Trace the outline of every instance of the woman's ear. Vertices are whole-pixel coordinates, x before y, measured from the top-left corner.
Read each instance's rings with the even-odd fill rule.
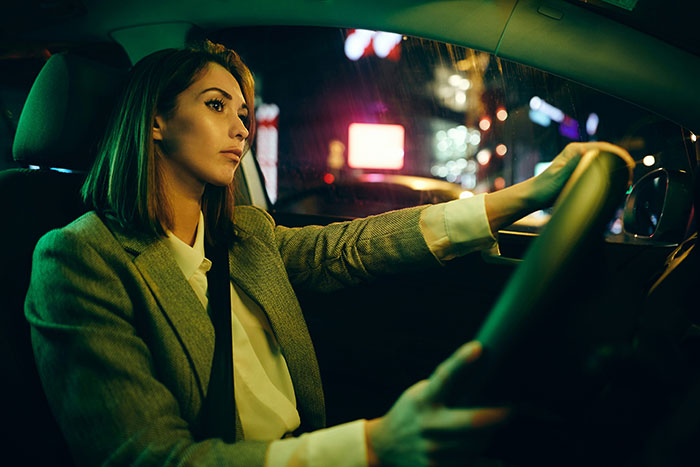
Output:
[[[163,140],[162,129],[164,125],[162,124],[164,123],[162,118],[158,115],[156,115],[154,119],[153,130],[153,139],[157,141],[161,141]]]

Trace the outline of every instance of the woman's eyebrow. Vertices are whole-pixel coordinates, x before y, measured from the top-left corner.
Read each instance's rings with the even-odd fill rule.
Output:
[[[220,92],[223,96],[229,100],[232,100],[232,96],[227,92],[217,87],[210,87],[200,92],[200,96],[201,95],[209,91],[216,91]]]

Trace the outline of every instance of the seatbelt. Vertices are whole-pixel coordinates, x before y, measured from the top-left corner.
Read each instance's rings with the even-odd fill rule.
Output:
[[[210,315],[215,331],[215,348],[207,394],[202,407],[201,420],[201,430],[204,439],[211,438],[220,438],[227,442],[235,442],[236,430],[236,418],[234,394],[231,315],[230,280],[229,272],[228,251],[226,247],[208,245],[208,241],[205,245],[205,255],[212,260],[212,266],[207,275]]]

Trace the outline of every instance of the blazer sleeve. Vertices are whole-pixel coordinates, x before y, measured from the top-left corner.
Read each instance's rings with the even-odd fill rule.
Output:
[[[352,221],[331,224],[327,226],[310,226],[299,228],[275,227],[276,241],[291,283],[297,288],[324,292],[358,284],[380,276],[413,270],[439,264],[429,249],[419,226],[420,213],[426,206],[420,206],[386,213]]]
[[[112,252],[101,251],[98,240],[88,241],[65,229],[51,232],[40,240],[34,252],[31,281],[25,306],[25,314],[30,324],[36,362],[49,403],[78,464],[159,465],[262,465],[268,443],[253,442],[225,443],[218,438],[196,442],[173,394],[158,378],[149,347],[137,330],[138,306],[130,295],[132,284],[122,279],[129,265]]]

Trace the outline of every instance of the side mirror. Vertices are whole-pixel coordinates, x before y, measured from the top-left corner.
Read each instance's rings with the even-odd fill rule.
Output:
[[[638,180],[633,187],[626,200],[623,217],[623,227],[625,232],[635,237],[658,241],[678,243],[683,240],[687,230],[689,217],[693,201],[692,178],[686,171],[677,171],[660,168],[649,173]]]

